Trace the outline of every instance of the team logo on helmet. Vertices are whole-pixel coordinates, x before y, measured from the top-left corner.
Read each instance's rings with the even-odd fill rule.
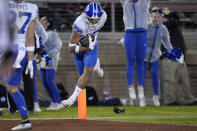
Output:
[[[89,3],[86,7],[85,11],[86,15],[88,18],[97,19],[101,18],[102,14],[103,14],[101,6],[98,2],[93,2]]]

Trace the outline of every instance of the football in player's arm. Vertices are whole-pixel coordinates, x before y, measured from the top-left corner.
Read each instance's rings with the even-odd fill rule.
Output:
[[[69,47],[69,51],[72,53],[84,52],[87,51],[92,50],[96,43],[96,39],[95,36],[91,35],[86,35],[84,36],[79,34],[74,30],[73,30],[71,35]]]

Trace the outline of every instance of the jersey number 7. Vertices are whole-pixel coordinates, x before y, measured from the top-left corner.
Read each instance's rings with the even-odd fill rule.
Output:
[[[22,26],[18,29],[20,30],[17,30],[17,33],[20,34],[24,34],[25,33],[25,29],[27,26],[31,19],[31,17],[32,13],[26,12],[19,12],[18,15],[19,18],[26,17],[26,19]],[[17,19],[17,13],[14,11],[10,11],[11,19],[12,22],[15,23]]]

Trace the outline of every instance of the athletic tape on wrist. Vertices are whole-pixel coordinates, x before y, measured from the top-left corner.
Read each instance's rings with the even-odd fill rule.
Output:
[[[27,48],[26,46],[26,51],[34,51],[35,49],[35,47],[33,46],[28,46]]]
[[[69,47],[73,47],[77,45],[76,44],[69,43]]]
[[[80,47],[81,46],[77,45],[75,47],[75,53],[79,53],[79,49]]]
[[[28,63],[33,63],[33,61],[31,60],[29,60]]]

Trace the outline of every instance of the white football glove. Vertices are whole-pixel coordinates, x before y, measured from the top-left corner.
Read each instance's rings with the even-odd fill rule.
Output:
[[[28,61],[27,68],[26,66],[25,74],[28,74],[29,71],[30,74],[30,78],[33,78],[33,61]]]
[[[184,55],[182,53],[182,55],[178,60],[179,63],[183,64],[184,62]]]
[[[46,68],[46,59],[44,58],[43,57],[40,63],[40,68]]]
[[[96,44],[97,38],[97,34],[94,39],[94,41],[91,36],[90,34],[89,36],[89,47],[92,51],[94,48],[94,47]]]

